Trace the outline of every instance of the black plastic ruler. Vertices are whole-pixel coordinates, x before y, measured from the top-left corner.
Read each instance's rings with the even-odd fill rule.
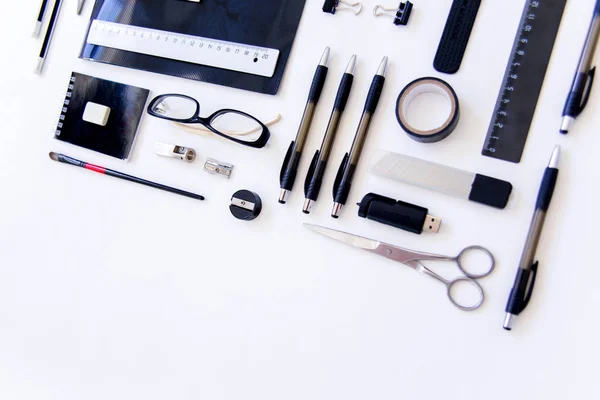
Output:
[[[560,24],[567,0],[527,0],[513,47],[487,136],[482,152],[483,155],[516,163],[520,162],[537,104]]]

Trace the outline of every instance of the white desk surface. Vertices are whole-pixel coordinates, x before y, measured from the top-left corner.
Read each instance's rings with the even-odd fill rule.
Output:
[[[596,87],[587,109],[568,138],[558,135],[561,113],[588,26],[594,0],[576,0],[568,3],[522,163],[516,165],[483,157],[480,152],[525,0],[483,1],[463,65],[457,75],[436,74],[431,65],[451,1],[417,1],[409,27],[398,27],[370,15],[376,2],[364,0],[365,9],[358,18],[347,13],[323,14],[320,0],[308,0],[280,93],[275,97],[79,60],[78,56],[93,3],[87,0],[83,17],[76,16],[76,0],[65,0],[43,76],[33,75],[41,41],[30,38],[39,3],[33,0],[15,3],[0,17],[2,134],[0,144],[0,398],[8,400],[251,399],[567,399],[598,398],[600,271],[597,257],[600,195],[598,167],[600,88]],[[222,107],[240,108],[265,120],[280,112],[283,120],[272,129],[273,137],[267,150],[246,149],[217,139],[193,136],[146,115],[129,164],[53,140],[53,132],[71,70],[151,89],[153,95],[169,92],[187,93],[201,100],[204,114]],[[371,191],[423,205],[444,219],[441,233],[418,236],[358,218],[355,206],[348,206],[339,221],[330,219],[330,188],[341,157],[350,146],[372,77],[383,55],[390,56],[389,74],[364,154],[383,148],[512,181],[516,194],[511,208],[501,211],[372,177],[359,167],[349,205]],[[499,260],[496,273],[482,282],[488,298],[481,310],[466,314],[449,305],[441,285],[407,268],[319,236],[301,227],[305,221],[350,231],[419,250],[451,254],[475,242],[490,248]],[[461,101],[462,119],[454,135],[440,143],[427,145],[412,141],[398,126],[393,111],[398,93],[409,81],[422,76],[439,76],[453,85]],[[563,146],[560,179],[538,252],[541,268],[534,298],[511,334],[502,329],[504,306],[515,274],[543,171],[555,144]],[[322,197],[311,217],[302,214],[302,184],[311,156],[320,143],[341,75],[351,54],[359,56],[355,84],[326,177]],[[326,45],[332,48],[331,68],[293,194],[287,206],[277,204],[279,168],[290,141],[294,138],[317,61]],[[77,158],[207,195],[202,203],[49,161],[48,151],[60,151]],[[253,223],[238,222],[228,213],[229,196],[242,187],[258,192],[264,200],[264,213]],[[158,139],[196,148],[202,159],[191,165],[154,155],[151,148]],[[201,172],[206,155],[236,164],[231,181]]]

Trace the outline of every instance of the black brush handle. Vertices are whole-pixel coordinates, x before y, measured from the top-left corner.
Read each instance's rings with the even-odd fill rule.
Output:
[[[157,183],[143,179],[123,173],[109,169],[105,169],[104,174],[110,176],[139,184],[175,194],[194,199],[199,200],[206,200],[203,196]],[[86,166],[87,169],[91,169],[89,168]]]

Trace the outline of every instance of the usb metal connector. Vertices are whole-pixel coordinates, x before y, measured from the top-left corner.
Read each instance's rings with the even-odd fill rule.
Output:
[[[433,232],[434,233],[438,233],[441,227],[442,222],[441,218],[430,215],[426,215],[425,223],[424,223],[423,227],[423,231]]]

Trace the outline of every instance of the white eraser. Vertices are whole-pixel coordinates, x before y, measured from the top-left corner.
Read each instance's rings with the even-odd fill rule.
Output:
[[[108,107],[92,102],[88,102],[86,105],[83,116],[83,120],[87,122],[102,126],[106,126],[109,118],[111,109]]]

